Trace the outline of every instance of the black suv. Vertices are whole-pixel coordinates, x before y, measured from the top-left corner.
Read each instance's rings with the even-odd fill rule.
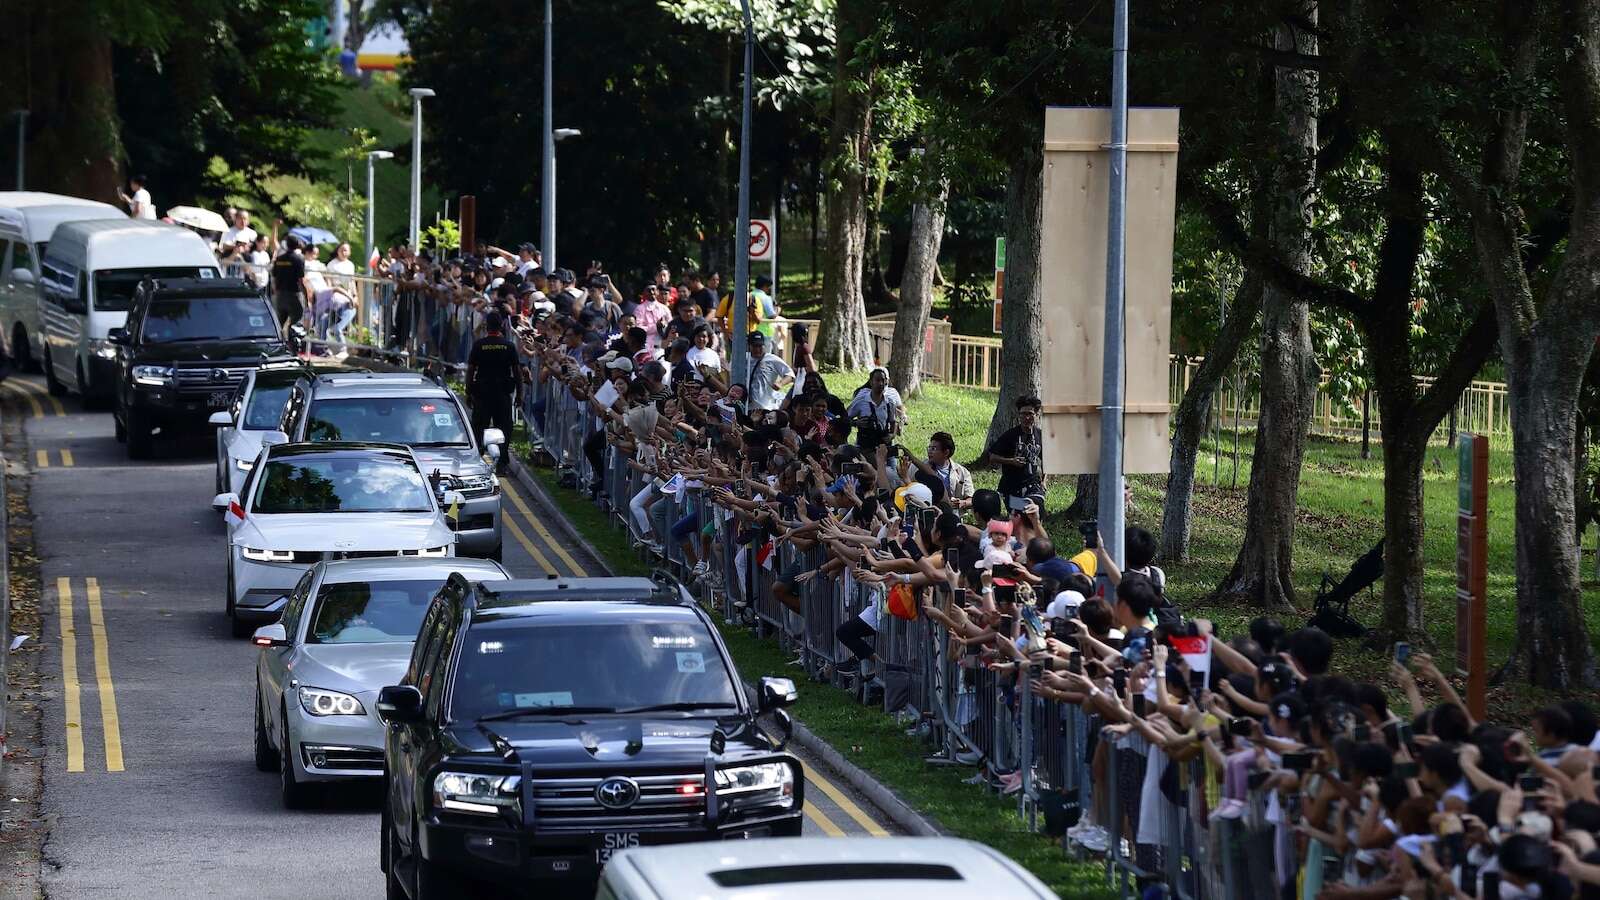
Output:
[[[205,425],[211,413],[227,407],[247,371],[263,367],[298,367],[302,363],[279,335],[273,312],[258,288],[241,279],[184,278],[180,279],[146,279],[137,286],[124,327],[111,329],[107,339],[117,347],[114,413],[117,439],[126,443],[129,458],[140,459],[149,456],[154,428],[169,432]]]
[[[403,684],[382,688],[375,709],[386,724],[381,860],[391,897],[457,896],[474,879],[490,882],[497,894],[552,879],[591,884],[614,851],[636,845],[800,834],[803,800],[802,765],[756,719],[771,710],[786,733],[796,688],[788,678],[765,678],[753,705],[711,620],[670,579],[594,578],[471,582],[452,574],[424,617]]]

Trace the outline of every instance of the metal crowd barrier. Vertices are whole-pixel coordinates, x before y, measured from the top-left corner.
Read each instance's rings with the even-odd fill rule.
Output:
[[[9,577],[8,500],[3,457],[0,457],[0,786],[6,785],[5,761],[7,753],[7,699],[9,692],[9,660],[12,637],[10,628],[11,596]]]
[[[714,506],[704,490],[688,485],[676,494],[662,494],[653,475],[634,470],[627,455],[608,445],[596,472],[581,447],[597,424],[589,403],[575,401],[559,381],[536,381],[526,392],[522,411],[533,443],[576,488],[599,484],[598,500],[614,524],[634,536],[641,557],[688,577],[694,564],[671,535],[672,526],[691,510],[699,510],[701,528],[711,523],[710,578],[683,578],[701,602],[727,621],[775,638],[810,678],[852,691],[857,698],[901,717],[929,746],[929,765],[978,765],[981,779],[997,790],[1006,779],[1017,782],[1018,813],[1031,831],[1047,828],[1047,807],[1065,810],[1067,819],[1096,817],[1110,835],[1103,861],[1106,885],[1126,899],[1150,884],[1164,885],[1168,897],[1191,900],[1260,898],[1281,893],[1273,866],[1283,830],[1266,820],[1263,798],[1253,791],[1242,819],[1210,821],[1209,769],[1203,757],[1171,761],[1137,735],[1113,736],[1079,707],[1035,696],[1028,677],[1000,676],[970,655],[951,653],[948,633],[924,616],[905,621],[880,608],[873,647],[883,666],[873,679],[841,674],[840,666],[852,656],[836,637],[840,626],[883,600],[881,587],[818,574],[799,587],[801,615],[786,608],[772,593],[773,582],[789,570],[817,572],[827,560],[822,548],[801,549],[786,541],[769,548],[767,534],[741,533],[737,519]],[[650,485],[657,496],[643,531],[635,520],[630,502]],[[1062,851],[1083,859],[1085,851],[1071,838],[1062,836]],[[1104,753],[1103,777],[1097,779],[1091,756],[1096,746]],[[1165,789],[1151,765],[1174,769]],[[692,550],[701,552],[699,531],[691,534]]]

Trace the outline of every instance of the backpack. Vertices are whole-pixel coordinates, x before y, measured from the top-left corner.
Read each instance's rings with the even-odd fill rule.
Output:
[[[890,589],[887,597],[886,606],[891,615],[906,621],[916,620],[918,613],[917,593],[909,584],[899,583],[894,583]]]

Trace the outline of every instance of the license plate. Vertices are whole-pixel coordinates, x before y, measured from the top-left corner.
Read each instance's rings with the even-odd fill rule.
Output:
[[[229,404],[233,395],[233,391],[212,391],[209,396],[209,405],[213,407],[224,407]]]
[[[595,863],[602,865],[606,864],[617,851],[630,847],[636,847],[640,845],[640,835],[636,832],[610,832],[600,835],[600,844],[595,850]]]

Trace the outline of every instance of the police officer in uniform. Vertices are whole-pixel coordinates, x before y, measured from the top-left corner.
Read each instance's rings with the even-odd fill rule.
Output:
[[[466,389],[472,412],[472,425],[481,442],[484,429],[498,426],[509,438],[513,430],[512,414],[514,394],[521,379],[521,367],[516,346],[504,333],[504,319],[498,311],[487,316],[485,336],[477,340],[472,348],[467,362]],[[509,453],[503,448],[496,467],[499,474],[506,474],[509,467]]]

